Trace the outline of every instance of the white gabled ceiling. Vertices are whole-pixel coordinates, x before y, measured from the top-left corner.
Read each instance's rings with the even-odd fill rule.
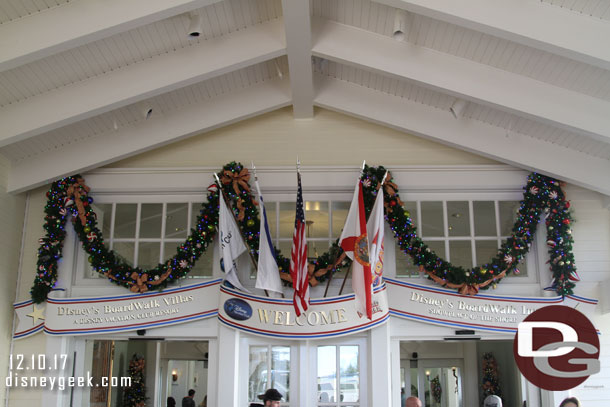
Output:
[[[93,168],[291,104],[296,118],[312,118],[314,105],[335,110],[531,170],[535,170],[610,195],[610,65],[610,49],[602,38],[610,38],[610,2],[606,0],[525,0],[516,4],[510,0],[318,0],[302,1],[280,0],[0,0],[0,153],[12,161],[8,189],[21,192],[64,175]],[[404,41],[392,39],[395,17],[400,9],[407,17]],[[201,15],[202,32],[199,38],[188,38],[189,12]],[[468,102],[461,116],[455,119],[448,110],[458,98]],[[143,113],[152,107],[148,120]]]

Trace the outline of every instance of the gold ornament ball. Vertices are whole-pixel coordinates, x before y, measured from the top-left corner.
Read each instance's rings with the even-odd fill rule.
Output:
[[[486,274],[487,272],[487,270],[483,268],[481,268],[480,271],[481,274]]]
[[[255,223],[253,219],[249,219],[246,223],[247,226],[249,227],[253,227]]]

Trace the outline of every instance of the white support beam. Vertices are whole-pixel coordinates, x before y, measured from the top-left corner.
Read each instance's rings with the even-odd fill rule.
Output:
[[[186,109],[164,115],[154,116],[138,125],[99,135],[86,141],[69,144],[60,150],[56,150],[15,163],[11,168],[7,188],[10,192],[17,193],[51,182],[57,178],[79,172],[83,172],[192,136],[290,105],[291,101],[289,87],[289,79],[285,78],[262,82],[254,86],[239,91],[226,94],[197,105],[191,105]]]
[[[166,18],[219,2],[220,0],[98,0],[79,0],[4,24],[0,25],[0,71],[5,71],[50,55]]]
[[[610,180],[607,176],[610,171],[610,161],[601,159],[534,138],[518,134],[507,134],[506,130],[469,119],[456,121],[446,112],[398,97],[343,81],[319,77],[315,77],[316,89],[319,89],[314,101],[315,105],[350,115],[477,154],[530,171],[536,171],[606,194],[610,193]]]
[[[313,118],[313,72],[311,64],[311,26],[309,6],[309,1],[302,1],[282,0],[282,5],[285,27],[287,50],[293,100],[293,111],[296,119]]]
[[[54,129],[146,99],[248,66],[256,64],[286,54],[282,20],[278,19],[267,23],[261,24],[215,39],[208,40],[199,45],[178,50],[170,54],[165,54],[141,64],[134,64],[113,72],[49,92],[0,109],[0,147],[32,137]]]
[[[388,37],[327,20],[315,20],[313,54],[340,63],[378,72],[394,78],[412,80],[423,86],[461,98],[483,104],[592,137],[605,142],[610,142],[610,102],[558,87],[489,66],[407,43],[395,41]]]
[[[610,38],[610,25],[607,21],[583,15],[539,1],[483,0],[376,0],[376,2],[468,28],[586,63],[605,69],[610,69],[610,48],[604,38]]]

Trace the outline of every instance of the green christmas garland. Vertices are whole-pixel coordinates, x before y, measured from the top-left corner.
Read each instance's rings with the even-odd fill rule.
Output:
[[[516,266],[529,250],[540,217],[545,216],[553,282],[550,288],[561,295],[570,295],[578,278],[572,252],[571,219],[568,204],[557,180],[535,173],[530,175],[511,236],[504,242],[496,257],[481,266],[468,270],[445,261],[428,248],[417,234],[409,213],[403,208],[397,188],[391,179],[379,190],[380,184],[386,171],[384,167],[370,167],[366,166],[361,176],[366,210],[369,215],[378,191],[383,191],[386,204],[386,217],[402,250],[412,258],[413,263],[437,283],[471,294],[497,283],[508,273],[517,271]],[[177,247],[176,254],[170,259],[150,270],[129,266],[113,251],[107,249],[102,233],[97,224],[97,216],[91,208],[93,200],[88,194],[88,190],[79,174],[54,182],[47,194],[48,201],[45,207],[45,236],[39,240],[37,271],[31,294],[34,302],[39,303],[44,301],[57,282],[57,264],[62,255],[66,221],[71,213],[75,231],[93,268],[114,283],[125,287],[134,292],[162,289],[176,280],[186,276],[204,251],[209,247],[215,236],[218,223],[218,188],[215,183],[208,188],[207,202],[203,203],[196,224],[185,241]],[[219,173],[222,188],[233,208],[251,253],[257,258],[259,226],[258,208],[249,188],[247,170],[240,163],[230,162]],[[313,272],[310,281],[314,285],[327,279],[337,270],[349,265],[349,260],[340,258],[340,249],[336,242],[328,251],[317,258],[310,266]],[[282,279],[289,285],[289,260],[276,250],[276,258]]]

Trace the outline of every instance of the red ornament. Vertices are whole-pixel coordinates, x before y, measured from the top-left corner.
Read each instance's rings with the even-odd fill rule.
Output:
[[[568,219],[564,219],[563,222],[564,224],[568,225],[570,224],[570,220]]]
[[[395,205],[396,207],[396,202],[395,200],[391,200],[390,202],[390,206],[394,207]]]

